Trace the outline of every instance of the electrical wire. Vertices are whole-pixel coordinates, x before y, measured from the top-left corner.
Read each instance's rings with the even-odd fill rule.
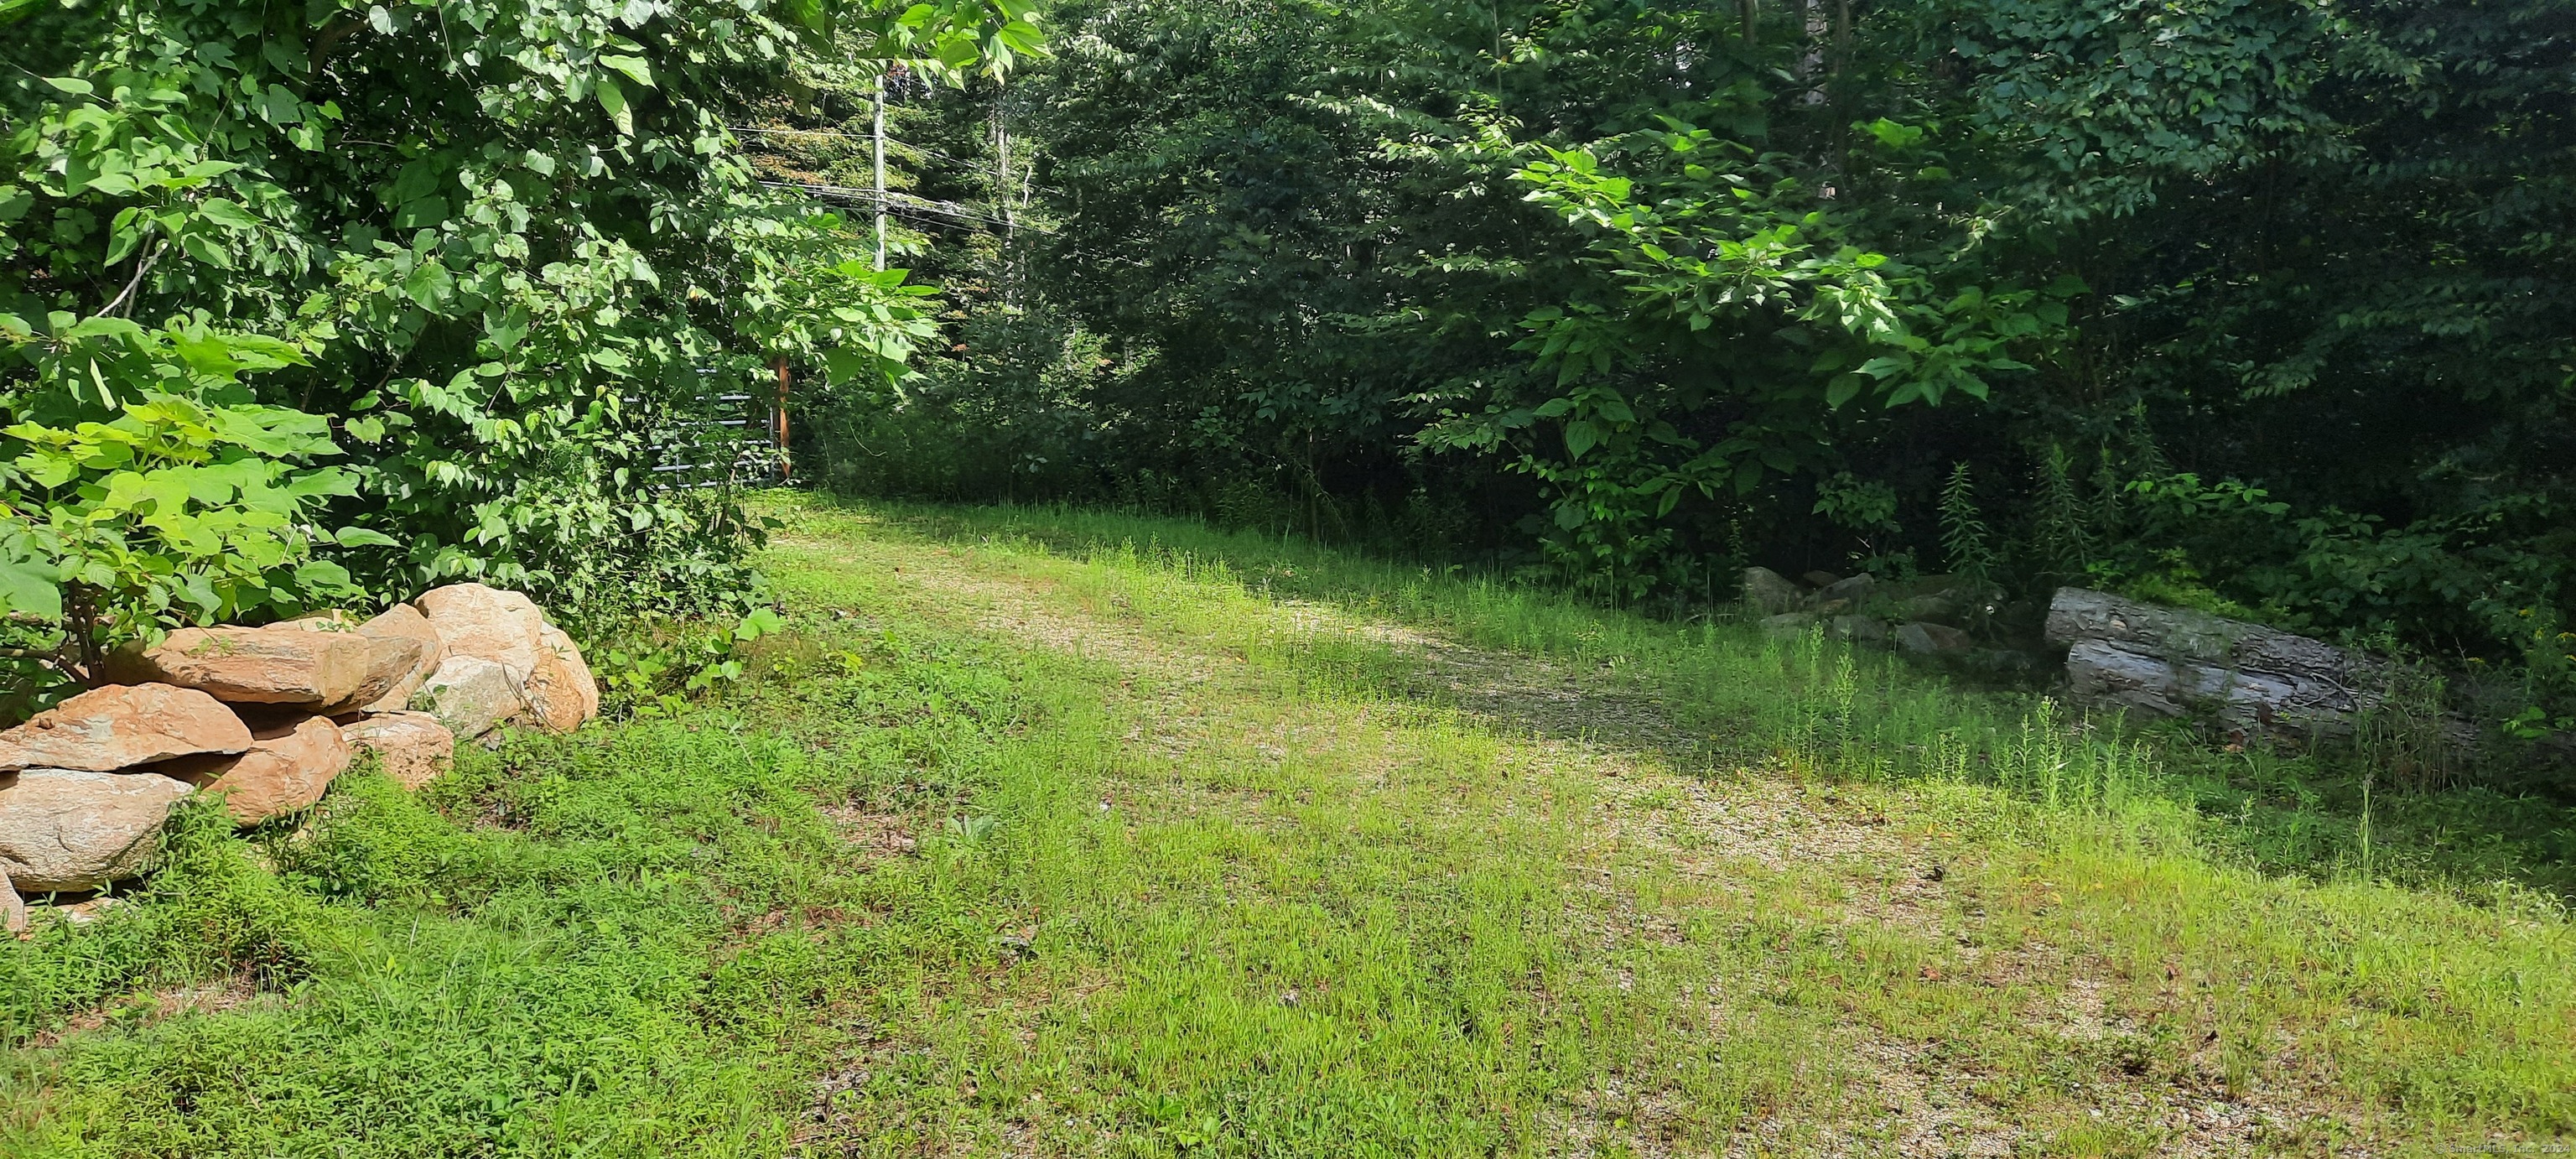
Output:
[[[957,203],[936,201],[890,190],[882,199],[888,211],[928,214],[1012,229],[1025,229],[1045,235],[1053,235],[1056,231],[1051,228],[1010,221],[998,216],[979,212]],[[772,188],[794,188],[822,200],[875,204],[880,198],[874,190],[805,182],[763,181],[764,186]]]
[[[764,128],[744,126],[725,126],[730,132],[758,134],[794,134],[824,136],[840,139],[864,142],[873,141],[869,135],[846,133],[836,131],[783,128]],[[928,147],[888,138],[889,149],[908,150],[963,166],[981,176],[990,176],[994,172],[976,161],[956,157]],[[1063,191],[1053,187],[1033,187],[1037,191],[1060,195]]]

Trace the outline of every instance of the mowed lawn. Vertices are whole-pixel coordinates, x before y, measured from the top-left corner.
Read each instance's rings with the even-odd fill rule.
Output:
[[[310,825],[234,839],[208,816],[185,817],[155,884],[101,920],[0,949],[0,1153],[54,1155],[1097,1155],[1130,1156],[2421,1154],[2559,1146],[2576,1130],[2576,934],[2549,889],[2442,879],[2397,836],[2351,867],[2329,858],[2283,873],[2255,810],[2215,818],[2163,745],[2045,703],[1960,692],[1883,660],[1722,623],[1657,622],[1514,587],[1169,521],[1048,511],[853,507],[782,495],[768,564],[791,630],[761,642],[743,683],[681,712],[468,752],[458,773],[415,798],[372,775],[345,778]]]

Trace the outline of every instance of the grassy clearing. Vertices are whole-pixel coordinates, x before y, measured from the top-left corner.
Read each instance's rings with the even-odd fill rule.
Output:
[[[2243,773],[2022,700],[1964,695],[1813,642],[1770,643],[1729,625],[1663,625],[1500,586],[1161,522],[1059,512],[852,510],[791,501],[770,565],[795,616],[742,690],[683,716],[506,745],[415,800],[370,777],[337,788],[313,829],[250,846],[191,824],[152,893],[101,922],[0,951],[0,1015],[15,1046],[0,1091],[0,1144],[37,1154],[704,1154],[1441,1155],[2404,1153],[2474,1142],[2561,1140],[2576,1121],[2576,936],[2545,890],[2555,869],[2538,837],[2434,847],[2383,811],[2364,874],[2358,820],[2276,786],[2308,783],[2290,758],[2240,753]]]

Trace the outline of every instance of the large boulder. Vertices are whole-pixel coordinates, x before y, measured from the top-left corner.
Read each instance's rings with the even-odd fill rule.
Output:
[[[1926,622],[1912,622],[1900,626],[1895,633],[1895,642],[1900,650],[1913,655],[1930,656],[1964,653],[1974,648],[1974,640],[1967,632],[1941,624]]]
[[[1801,610],[1807,603],[1806,592],[1790,580],[1767,568],[1749,567],[1743,571],[1743,588],[1745,601],[1765,616],[1786,614]]]
[[[1781,640],[1792,640],[1805,636],[1818,622],[1818,618],[1810,613],[1790,612],[1767,617],[1760,621],[1760,627],[1768,637]]]
[[[106,772],[193,755],[241,753],[251,747],[251,733],[233,712],[204,692],[158,684],[101,687],[78,695],[0,735],[0,769],[55,768]]]
[[[500,663],[473,655],[451,655],[415,694],[410,706],[433,715],[459,738],[470,739],[490,731],[495,726],[520,714],[525,706],[520,680]]]
[[[598,687],[577,647],[567,635],[546,621],[537,605],[523,594],[468,582],[426,592],[415,602],[445,645],[447,658],[411,701],[413,706],[436,712],[461,736],[479,735],[497,721],[523,715],[528,722],[551,731],[568,732],[598,714]],[[485,688],[490,679],[471,665],[457,665],[461,659],[496,664],[507,676],[514,705]]]
[[[226,702],[317,708],[343,703],[360,691],[380,666],[381,658],[369,639],[353,632],[308,630],[290,623],[261,628],[218,627],[181,629],[151,648],[121,650],[110,657],[105,672],[117,684],[160,683],[200,690]]]
[[[341,736],[355,750],[375,754],[381,771],[408,790],[416,790],[452,767],[456,736],[432,714],[413,712],[394,712],[370,716],[340,727]]]
[[[313,806],[334,779],[350,765],[352,753],[338,726],[326,717],[312,716],[295,723],[259,730],[249,751],[234,757],[193,758],[163,766],[166,771],[198,786],[201,790],[222,795],[223,803],[241,826],[248,827]]]
[[[597,684],[574,642],[560,630],[549,624],[542,626],[535,667],[525,680],[522,691],[531,717],[539,727],[556,732],[570,732],[599,714],[599,694]]]
[[[1838,639],[1859,643],[1877,644],[1884,643],[1889,635],[1889,625],[1872,615],[1835,615],[1829,622],[1831,633]]]
[[[524,682],[536,667],[545,620],[539,608],[523,593],[492,588],[479,583],[464,583],[424,592],[414,603],[443,640],[448,658],[466,657],[494,662],[508,671],[514,683]]]
[[[1836,581],[1824,587],[1816,594],[1819,606],[1840,601],[1855,608],[1869,599],[1875,591],[1876,585],[1875,577],[1866,572]]]
[[[447,656],[445,644],[435,627],[419,610],[408,604],[400,604],[357,626],[359,634],[380,638],[399,637],[420,641],[422,648],[420,656],[411,669],[389,687],[375,700],[361,707],[361,711],[379,713],[401,711],[412,695],[437,669]]]
[[[416,676],[426,676],[422,663],[441,648],[433,631],[427,631],[425,620],[421,624],[425,637],[401,631],[371,630],[377,621],[359,622],[344,612],[329,612],[287,621],[285,625],[310,631],[347,633],[363,641],[366,651],[363,675],[356,688],[336,701],[303,707],[315,715],[338,715],[363,710],[392,696],[400,685],[408,682],[416,689]]]
[[[18,890],[37,892],[94,890],[144,872],[158,848],[155,837],[171,806],[193,791],[187,783],[151,772],[122,773],[32,767],[0,774],[0,870]]]

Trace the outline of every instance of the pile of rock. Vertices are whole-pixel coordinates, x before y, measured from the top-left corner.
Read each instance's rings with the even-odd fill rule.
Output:
[[[1893,645],[1910,653],[1929,655],[1964,653],[1975,647],[1972,637],[1961,627],[1976,611],[1985,595],[1957,577],[1937,575],[1906,581],[1881,581],[1867,573],[1847,577],[1811,570],[1795,582],[1765,567],[1746,568],[1743,587],[1746,601],[1764,616],[1762,627],[1773,636],[1787,638],[1803,634],[1820,625],[1835,638],[1855,642]]]
[[[368,620],[329,612],[259,628],[217,627],[175,631],[156,646],[119,653],[105,665],[104,683],[0,735],[0,907],[14,925],[23,921],[20,892],[89,891],[144,872],[170,805],[194,792],[214,792],[244,828],[309,808],[362,751],[405,788],[417,788],[450,767],[455,744],[511,722],[568,732],[599,713],[598,688],[576,646],[524,595],[475,583],[439,588]]]

